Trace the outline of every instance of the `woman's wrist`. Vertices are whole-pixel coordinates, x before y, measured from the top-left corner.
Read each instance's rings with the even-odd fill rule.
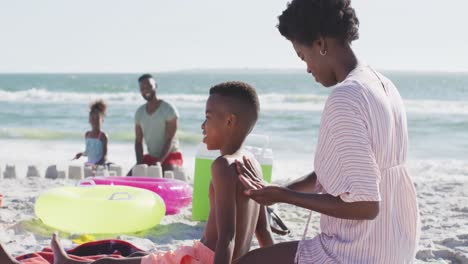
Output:
[[[297,206],[301,206],[302,208],[301,204],[304,198],[304,195],[307,193],[297,192],[297,191],[286,188],[282,191],[282,202]],[[312,194],[308,194],[310,193],[306,194],[310,197],[314,195]]]
[[[281,203],[289,203],[292,190],[289,189],[289,188],[282,186],[277,186],[278,190],[278,198],[276,202]]]

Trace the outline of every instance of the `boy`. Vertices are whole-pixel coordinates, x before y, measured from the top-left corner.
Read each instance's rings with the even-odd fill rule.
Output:
[[[173,252],[151,254],[146,256],[121,259],[101,259],[93,263],[145,264],[164,263],[230,263],[235,259],[245,254],[249,251],[254,232],[261,247],[273,244],[273,240],[267,223],[265,209],[255,202],[244,195],[244,188],[238,179],[235,163],[236,160],[243,160],[244,155],[250,159],[257,170],[261,171],[260,166],[251,154],[241,149],[242,144],[247,136],[252,130],[257,120],[259,112],[259,102],[256,92],[250,85],[240,82],[227,82],[216,85],[210,89],[210,96],[206,104],[206,117],[201,127],[204,135],[203,141],[209,150],[219,150],[221,155],[213,163],[211,168],[212,178],[209,189],[210,211],[203,236],[200,241],[196,241],[193,246],[180,248]],[[51,244],[54,251],[54,264],[78,264],[87,263],[73,260],[68,257],[54,235]]]

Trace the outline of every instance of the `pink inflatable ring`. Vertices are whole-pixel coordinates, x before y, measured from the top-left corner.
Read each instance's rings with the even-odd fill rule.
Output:
[[[79,185],[121,185],[135,187],[149,190],[154,192],[160,196],[164,200],[166,207],[166,215],[170,215],[179,213],[180,209],[190,204],[192,200],[192,187],[185,182],[179,180],[162,178],[142,177],[137,177],[133,176],[129,177],[117,177],[112,176],[110,177],[90,177],[80,182]]]

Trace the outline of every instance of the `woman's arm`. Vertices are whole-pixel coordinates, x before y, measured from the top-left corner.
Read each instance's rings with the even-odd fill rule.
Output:
[[[298,192],[286,189],[283,189],[280,198],[285,203],[292,204],[300,207],[309,209],[327,215],[338,218],[358,220],[372,220],[379,214],[379,201],[363,201],[347,203],[343,201],[340,197],[336,197],[329,194],[319,194]]]
[[[300,192],[284,187],[268,184],[258,178],[259,172],[252,166],[251,161],[244,157],[242,163],[236,162],[239,179],[246,189],[245,194],[260,204],[265,205],[271,205],[275,203],[288,203],[334,217],[346,219],[365,220],[370,220],[375,218],[379,212],[379,202],[375,201],[345,202],[339,197],[336,197],[329,194],[320,194]],[[315,172],[293,183],[293,188],[303,187],[306,186],[311,187],[312,183],[317,184]]]
[[[317,192],[316,188],[317,184],[317,177],[315,172],[311,172],[311,173],[295,180],[283,186],[294,191],[303,192],[309,192],[309,193],[313,192]]]
[[[258,184],[253,185],[248,183],[240,176],[241,181],[247,189],[245,193],[247,196],[261,204],[268,205],[276,203],[287,203],[311,210],[337,218],[359,220],[372,220],[379,214],[379,202],[377,201],[344,202],[340,197],[336,197],[329,194],[321,194],[297,192],[280,186],[268,185],[259,186]]]

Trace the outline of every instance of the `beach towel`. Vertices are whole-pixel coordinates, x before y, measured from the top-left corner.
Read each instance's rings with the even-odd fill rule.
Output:
[[[66,250],[70,258],[77,260],[91,262],[104,257],[122,258],[130,255],[136,252],[142,251],[142,250],[128,242],[120,240],[113,239],[111,240],[102,240],[85,243],[72,249]],[[23,255],[16,257],[16,260],[23,264],[53,264],[54,258],[51,248],[45,248],[40,252],[36,252]]]
[[[142,264],[206,264],[212,264],[214,260],[214,252],[199,241],[194,241],[193,246],[184,246],[179,248],[174,251],[171,251],[159,253],[153,253],[143,257],[141,263]]]
[[[183,160],[182,153],[180,152],[171,152],[162,163],[162,165],[167,165],[182,166],[183,164]],[[143,157],[142,161],[143,163],[149,165],[147,166],[154,165],[158,162],[160,162],[157,158],[152,156],[146,153]]]

